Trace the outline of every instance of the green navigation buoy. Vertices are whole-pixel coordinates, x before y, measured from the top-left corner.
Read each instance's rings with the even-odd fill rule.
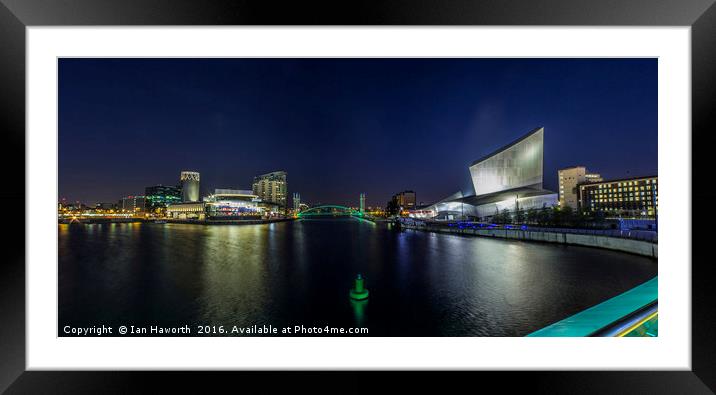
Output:
[[[354,282],[354,286],[349,292],[349,297],[354,300],[363,300],[367,299],[369,295],[369,291],[364,287],[364,280],[360,274],[358,274],[356,279]]]

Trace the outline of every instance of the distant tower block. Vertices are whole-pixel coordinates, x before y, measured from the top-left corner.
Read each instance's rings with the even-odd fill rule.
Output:
[[[361,193],[360,196],[360,208],[359,210],[361,214],[363,214],[365,210],[365,193]]]
[[[182,190],[182,202],[199,202],[199,196],[200,173],[191,171],[181,171],[180,178]]]
[[[293,204],[294,212],[298,212],[300,209],[301,202],[300,195],[299,193],[293,193]]]

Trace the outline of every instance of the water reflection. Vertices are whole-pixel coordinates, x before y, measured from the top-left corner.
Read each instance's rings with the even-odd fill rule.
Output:
[[[250,326],[259,323],[269,323],[266,314],[270,300],[267,287],[269,258],[268,252],[273,241],[266,227],[240,226],[213,226],[205,227],[207,235],[200,240],[201,244],[196,246],[197,250],[203,252],[203,257],[200,277],[202,285],[201,293],[199,297],[199,321],[210,323],[229,322],[233,325]]]
[[[356,300],[350,299],[350,303],[353,310],[354,318],[354,327],[359,328],[366,327],[366,311],[368,300]]]
[[[634,287],[656,275],[657,263],[647,258],[596,249],[400,230],[357,219],[316,219],[266,225],[238,226],[211,226],[172,224],[126,224],[58,225],[60,325],[128,324],[161,325],[291,325],[350,327],[366,325],[373,336],[521,336]],[[347,293],[357,273],[363,273],[371,293],[368,321],[368,301],[350,301]]]

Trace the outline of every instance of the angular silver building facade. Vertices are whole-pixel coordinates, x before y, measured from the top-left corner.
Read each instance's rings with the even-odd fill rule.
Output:
[[[505,210],[513,212],[519,209],[527,210],[531,208],[539,209],[556,205],[558,201],[558,193],[543,189],[544,128],[537,128],[515,141],[472,163],[469,167],[474,193],[468,195],[458,192],[422,210],[423,216],[439,219],[452,219],[467,218],[481,220],[488,220],[496,214]]]
[[[543,144],[544,128],[539,128],[507,146],[481,159],[474,161],[469,168],[476,195],[483,195],[518,188],[541,188],[543,172]]]

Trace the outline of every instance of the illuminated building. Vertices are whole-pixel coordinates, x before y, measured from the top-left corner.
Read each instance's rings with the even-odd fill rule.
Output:
[[[157,186],[150,186],[145,188],[145,196],[147,209],[150,211],[155,211],[158,209],[164,209],[170,204],[181,202],[181,192],[180,188],[173,186],[155,185]]]
[[[559,192],[559,207],[570,207],[576,210],[579,206],[579,202],[578,185],[581,184],[604,181],[599,174],[589,173],[585,166],[576,166],[559,170],[558,169]]]
[[[292,200],[294,213],[296,213],[300,211],[301,202],[299,193],[293,193],[293,198]]]
[[[117,205],[113,203],[103,202],[96,203],[95,208],[95,209],[104,210],[110,210],[115,209]]]
[[[585,210],[596,212],[604,212],[608,215],[613,216],[636,217],[656,217],[658,213],[658,180],[657,176],[642,177],[607,181],[579,185],[579,196],[581,207]]]
[[[264,203],[272,203],[282,207],[286,207],[287,195],[287,173],[284,171],[276,171],[255,177],[252,185],[253,193],[259,197]]]
[[[205,202],[181,202],[179,203],[171,204],[167,206],[166,211],[167,216],[176,219],[191,219],[202,220],[206,219],[206,206]]]
[[[361,193],[360,196],[359,211],[361,214],[365,212],[365,193]]]
[[[133,213],[146,212],[146,201],[144,196],[128,196],[121,199],[119,203],[118,209],[126,212]]]
[[[248,217],[257,217],[261,216],[263,210],[259,206],[260,201],[256,195],[250,190],[222,189],[215,189],[214,193],[204,199],[206,206],[206,214],[211,218],[235,218],[240,219]]]
[[[182,192],[182,202],[199,202],[200,173],[191,171],[182,171],[180,175],[180,179]]]
[[[403,191],[393,195],[392,199],[395,203],[396,206],[402,210],[406,210],[414,208],[416,204],[416,193],[413,191]]]
[[[419,216],[424,218],[445,219],[449,220],[456,219],[490,220],[492,216],[504,211],[513,212],[518,210],[539,209],[556,205],[558,200],[558,194],[543,188],[543,154],[544,128],[536,128],[519,139],[473,162],[469,167],[473,190],[467,193],[459,191],[429,206],[413,212],[413,216]]]

